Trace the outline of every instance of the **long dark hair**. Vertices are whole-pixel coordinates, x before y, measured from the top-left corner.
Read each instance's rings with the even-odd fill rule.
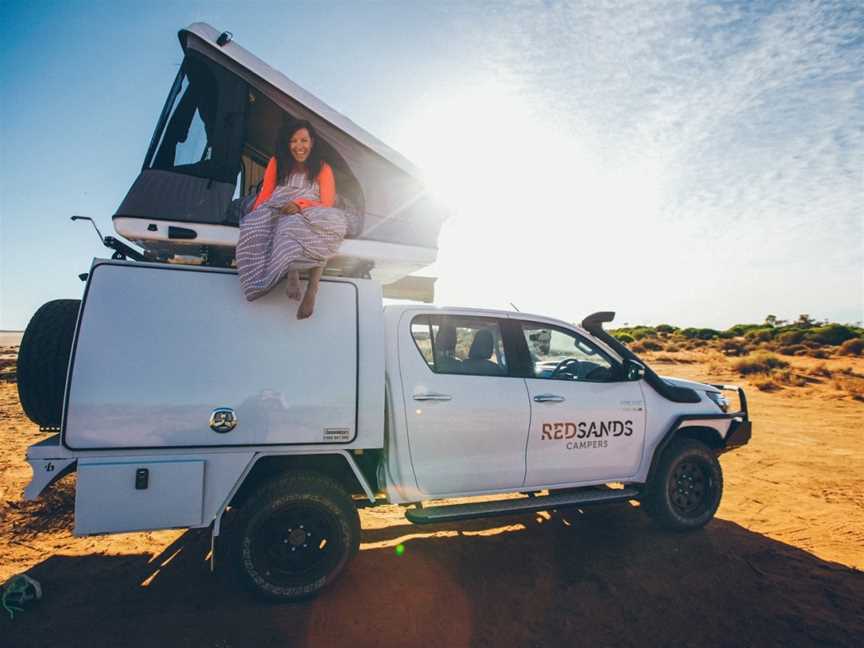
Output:
[[[310,183],[315,181],[321,170],[324,161],[321,155],[317,133],[311,124],[305,120],[293,120],[283,122],[278,135],[275,147],[275,155],[277,162],[278,183],[282,184],[288,178],[295,163],[295,160],[290,151],[290,140],[297,131],[305,128],[308,132],[312,141],[312,148],[308,157],[305,162],[307,179]]]

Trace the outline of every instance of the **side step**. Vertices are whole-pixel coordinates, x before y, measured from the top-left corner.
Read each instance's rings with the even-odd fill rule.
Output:
[[[414,524],[426,524],[496,516],[596,504],[620,502],[639,497],[639,491],[635,488],[628,487],[623,489],[607,490],[588,489],[571,493],[464,504],[440,506],[407,510],[404,516]]]

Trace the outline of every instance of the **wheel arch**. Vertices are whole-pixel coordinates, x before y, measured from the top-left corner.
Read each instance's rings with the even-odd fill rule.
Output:
[[[263,453],[256,456],[239,482],[238,486],[228,499],[227,506],[240,507],[246,500],[263,485],[288,472],[295,471],[313,472],[325,475],[335,480],[351,495],[360,494],[374,502],[373,480],[370,485],[370,480],[349,452],[343,450],[325,453]],[[374,470],[371,476],[374,481]]]
[[[712,426],[685,423],[674,432],[674,438],[686,438],[698,441],[704,444],[712,450],[718,450],[722,448],[724,444],[723,439],[718,430]]]
[[[729,423],[734,415],[705,415],[696,414],[692,415],[682,415],[675,420],[656,447],[651,458],[650,466],[644,482],[650,483],[656,471],[662,455],[671,442],[678,438],[687,438],[698,441],[704,444],[710,449],[716,452],[722,451],[725,446],[725,442],[719,431],[711,424],[722,423]]]

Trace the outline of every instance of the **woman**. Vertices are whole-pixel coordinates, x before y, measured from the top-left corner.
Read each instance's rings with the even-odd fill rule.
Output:
[[[269,292],[284,276],[288,275],[288,297],[293,300],[300,299],[299,271],[309,269],[308,284],[297,312],[297,319],[305,319],[313,314],[320,278],[327,260],[336,253],[346,233],[346,213],[334,207],[336,195],[333,171],[321,157],[315,131],[308,121],[294,121],[280,129],[275,156],[268,162],[261,190],[250,211],[241,221],[237,252],[237,261],[241,286],[248,301],[252,301]]]

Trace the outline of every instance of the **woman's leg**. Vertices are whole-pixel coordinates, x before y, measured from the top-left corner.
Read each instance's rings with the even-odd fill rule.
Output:
[[[296,314],[298,319],[305,319],[309,317],[313,314],[318,289],[324,266],[321,266],[310,269],[307,287],[301,303]]]
[[[290,270],[287,275],[287,295],[290,300],[297,301],[301,300],[301,289],[299,281],[299,270]]]

